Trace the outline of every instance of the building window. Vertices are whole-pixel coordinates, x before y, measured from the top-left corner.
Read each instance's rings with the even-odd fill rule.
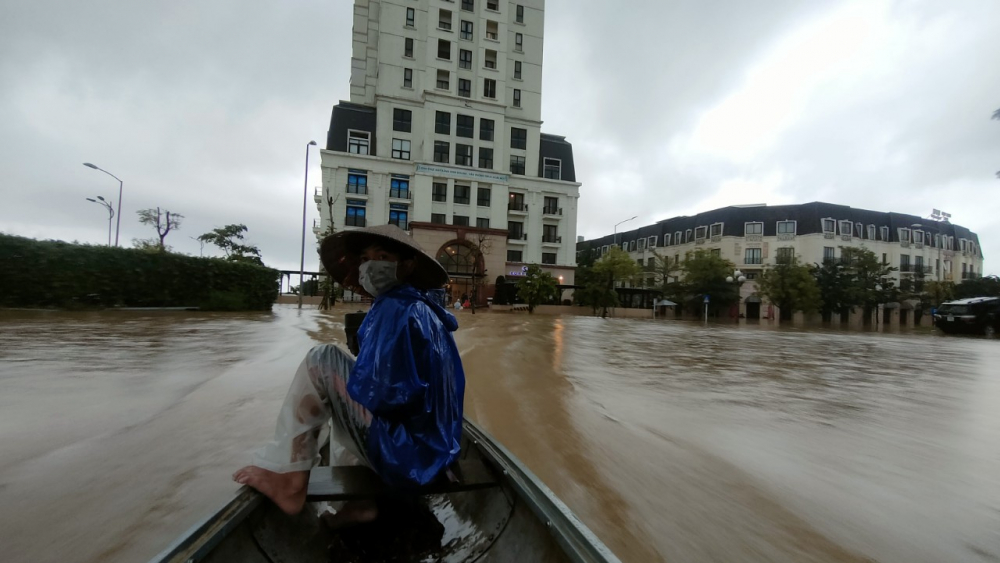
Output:
[[[674,234],[674,245],[678,245],[682,244],[682,232],[677,230]]]
[[[854,236],[858,238],[862,238],[863,236],[863,224],[859,222],[855,223],[854,230]]]
[[[447,10],[439,9],[439,17],[438,28],[443,30],[450,31],[452,28],[452,12]]]
[[[526,149],[526,144],[527,130],[525,129],[511,127],[511,138],[510,147],[516,149]]]
[[[543,234],[542,241],[552,243],[559,242],[558,238],[557,229],[557,225],[543,225]]]
[[[409,186],[409,177],[405,176],[394,176],[390,180],[390,198],[406,199],[410,199]]]
[[[393,131],[409,132],[411,131],[412,111],[398,108],[394,108],[393,113]]]
[[[876,236],[876,226],[874,225],[868,225],[867,230],[867,235],[868,239],[873,240],[875,240]]]
[[[909,242],[910,238],[910,230],[905,228],[898,229],[899,237],[900,242]]]
[[[695,228],[695,239],[698,240],[705,239],[707,234],[707,227],[703,226]]]
[[[479,168],[486,169],[493,169],[493,149],[491,148],[479,147]]]
[[[469,217],[460,215],[453,215],[452,224],[456,226],[469,226]]]
[[[404,38],[404,57],[413,58],[414,41],[413,38]]]
[[[777,249],[776,259],[778,263],[785,263],[790,262],[794,255],[794,247],[783,247]]]
[[[721,249],[717,248],[711,248],[710,251],[711,256],[716,257],[721,257]]]
[[[459,84],[458,91],[458,95],[461,97],[471,98],[471,80],[465,79],[459,79],[458,84]]]
[[[637,249],[642,252],[645,248],[645,239],[638,239],[637,242]]]
[[[349,173],[348,176],[347,193],[352,194],[367,195],[367,175],[364,173]]]
[[[519,250],[507,250],[507,262],[523,262],[523,251]]]
[[[474,136],[474,117],[460,114],[458,114],[456,120],[456,137],[473,138]]]
[[[449,163],[450,159],[450,144],[447,142],[439,141],[435,141],[434,146],[434,162],[443,163]]]
[[[447,202],[447,184],[442,182],[434,182],[432,185],[432,201],[439,202]]]
[[[364,201],[352,200],[348,200],[347,204],[345,222],[345,226],[363,227],[366,226],[366,210]]]
[[[655,248],[657,245],[657,236],[649,236],[647,240],[647,247],[650,248]]]
[[[487,78],[484,81],[484,92],[483,94],[485,98],[494,99],[496,98],[496,80]]]
[[[406,8],[406,21],[405,25],[408,27],[415,27],[415,8]]]
[[[525,240],[525,234],[523,228],[523,222],[516,222],[508,221],[508,239],[515,240]]]
[[[758,248],[746,248],[745,251],[745,258],[744,263],[749,265],[753,265],[762,264],[762,249]]]
[[[352,154],[369,155],[369,145],[370,133],[361,131],[348,131],[348,152]]]
[[[489,229],[490,225],[489,218],[476,218],[476,227],[483,229]]]
[[[449,71],[445,70],[437,70],[436,86],[438,89],[449,90],[450,88],[450,75]]]
[[[721,236],[723,232],[723,223],[715,223],[710,226],[710,236],[712,237]]]
[[[473,166],[473,147],[470,145],[456,144],[455,159],[455,164],[462,166]]]
[[[455,184],[454,189],[454,204],[463,204],[468,205],[470,202],[470,195],[471,187],[467,185],[463,185]]]
[[[757,222],[753,222],[751,223],[745,223],[745,235],[762,235],[763,231],[763,223]]]
[[[461,9],[467,11],[473,12],[475,8],[474,7],[474,0],[461,0]]]
[[[523,49],[523,34],[519,33],[515,33],[515,46],[514,50],[520,53]]]
[[[486,39],[496,41],[498,40],[498,26],[497,22],[488,19],[487,24],[486,35]]]
[[[900,268],[899,268],[901,272],[906,272],[910,271],[910,255],[904,254],[900,256]]]
[[[524,23],[524,5],[516,5],[515,16],[515,23]]]
[[[880,232],[881,240],[884,241],[888,241],[889,239],[889,227],[880,227]]]
[[[692,240],[692,230],[690,229],[686,229],[685,232],[685,243],[690,243]]]
[[[543,178],[561,180],[561,160],[550,158],[543,158]]]
[[[941,237],[939,234],[935,234],[934,237],[934,247],[939,248],[941,248]]]
[[[835,247],[823,247],[823,261],[826,262],[833,261],[835,258]]]
[[[491,50],[487,49],[484,56],[484,67],[490,69],[497,69],[497,53],[495,50]]]
[[[411,140],[393,139],[392,142],[392,159],[410,160],[411,150],[410,152],[411,144]]]
[[[554,215],[560,214],[559,202],[558,197],[545,196],[543,202],[543,214]]]
[[[443,39],[438,39],[438,47],[437,58],[445,60],[451,60],[451,42],[447,40]]]
[[[510,166],[510,174],[525,175],[525,156],[511,155]]]
[[[551,265],[555,265],[556,263],[557,253],[542,253],[542,264]]]
[[[522,61],[514,61],[513,78],[520,80],[522,77]]]
[[[835,234],[836,224],[835,220],[830,218],[825,218],[827,219],[822,219],[822,228],[824,233]]]
[[[851,236],[852,226],[852,221],[845,221],[843,220],[839,222],[840,235]]]
[[[490,207],[491,199],[491,188],[487,187],[479,187],[477,190],[477,205],[483,207]]]
[[[527,206],[524,202],[524,193],[510,193],[510,200],[508,204],[508,210],[523,211],[527,212]]]
[[[916,244],[923,244],[924,242],[924,235],[923,231],[918,230],[914,230],[913,233],[913,239]]]
[[[480,118],[480,140],[489,141],[493,141],[494,137],[494,121],[490,119]]]
[[[664,247],[669,246],[671,242],[671,235],[669,234],[664,234],[663,236],[663,240],[662,242]]]
[[[460,53],[459,64],[459,68],[464,69],[471,69],[472,65],[473,55],[471,50],[460,49]]]
[[[446,215],[439,213],[431,213],[431,223],[436,224],[446,224]]]
[[[408,68],[404,68],[403,87],[405,88],[412,88],[412,69]]]
[[[464,40],[473,40],[473,22],[462,20],[460,26],[460,38]]]
[[[796,221],[778,221],[777,224],[777,235],[796,235]]]
[[[513,89],[513,107],[521,107],[521,89]]]
[[[435,133],[447,135],[451,135],[451,113],[438,111],[437,110],[435,118]]]
[[[495,11],[499,11],[499,4],[498,0],[487,0],[486,5],[486,9],[488,10]]]
[[[404,230],[408,230],[408,210],[390,209],[389,216],[389,224],[395,225]]]

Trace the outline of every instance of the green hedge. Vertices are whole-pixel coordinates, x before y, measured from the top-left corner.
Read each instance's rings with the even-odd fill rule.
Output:
[[[197,306],[207,309],[234,310],[270,310],[278,295],[278,272],[274,269],[215,258],[201,258],[169,253],[152,253],[141,250],[74,244],[57,241],[42,241],[0,234],[0,307],[50,307],[73,308],[125,306],[130,307],[168,307]]]

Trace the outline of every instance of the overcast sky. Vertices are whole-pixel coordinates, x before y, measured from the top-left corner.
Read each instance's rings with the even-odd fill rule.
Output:
[[[610,233],[615,222],[638,214],[624,229],[733,204],[826,202],[927,216],[934,207],[953,214],[953,221],[978,231],[987,258],[1000,242],[1000,122],[989,119],[1000,106],[1000,3],[993,0],[834,1],[650,0],[643,1],[549,0],[547,4],[542,131],[564,135],[575,145],[577,180],[582,182],[578,233],[589,238]],[[160,206],[186,215],[182,228],[166,239],[176,250],[197,255],[200,245],[190,238],[227,223],[245,223],[268,264],[285,270],[298,268],[305,145],[311,138],[324,145],[332,105],[349,97],[351,4],[346,0],[253,2],[231,0],[115,1],[2,0],[0,55],[0,233],[98,243],[107,242],[107,215],[86,197],[117,199],[117,181],[81,165],[91,161],[125,180],[122,245],[154,232],[137,224],[136,209]],[[318,216],[310,191],[320,183],[318,151],[310,161],[309,223]],[[307,251],[307,269],[317,268],[315,254]]]

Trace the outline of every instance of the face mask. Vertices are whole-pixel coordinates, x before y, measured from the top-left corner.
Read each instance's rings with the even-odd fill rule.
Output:
[[[359,281],[364,289],[371,295],[375,297],[393,287],[399,283],[396,277],[396,272],[397,262],[370,260],[361,264],[359,268]]]

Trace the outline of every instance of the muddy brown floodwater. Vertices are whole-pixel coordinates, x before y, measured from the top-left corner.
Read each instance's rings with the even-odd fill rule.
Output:
[[[457,337],[468,375],[467,415],[481,423],[545,481],[624,561],[895,562],[1000,562],[1000,341],[919,334],[878,334],[637,320],[462,313]],[[286,387],[306,350],[315,343],[343,340],[342,308],[330,313],[279,307],[267,315],[154,312],[0,312],[0,560],[18,562],[144,561],[229,497],[237,488],[228,477],[270,433]]]

